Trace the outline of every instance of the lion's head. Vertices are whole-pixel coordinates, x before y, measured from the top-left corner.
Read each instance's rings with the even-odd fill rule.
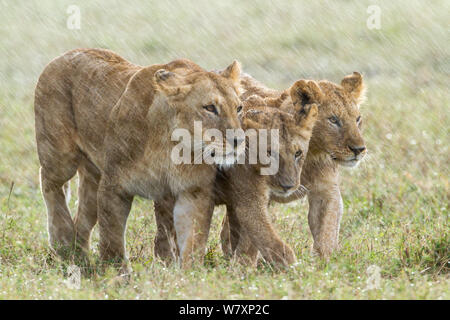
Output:
[[[240,67],[238,62],[235,61],[221,73],[206,72],[200,68],[176,68],[171,71],[161,69],[155,72],[154,81],[159,92],[163,93],[167,99],[169,104],[176,112],[174,128],[186,129],[192,138],[192,149],[195,164],[200,159],[196,159],[195,150],[201,150],[200,155],[207,156],[214,146],[216,163],[223,164],[223,159],[229,155],[234,162],[235,157],[231,156],[242,151],[242,148],[238,148],[243,141],[234,139],[227,140],[226,130],[231,129],[240,129],[239,113],[243,112],[239,96],[239,83]],[[219,142],[215,139],[205,140],[206,130],[216,130],[222,138]]]
[[[365,155],[367,151],[364,141],[361,134],[362,126],[362,118],[360,113],[359,106],[365,98],[365,88],[361,74],[356,72],[343,78],[340,85],[324,80],[318,82],[310,80],[299,80],[290,89],[298,91],[298,100],[292,99],[294,105],[294,109],[302,108],[308,105],[315,104],[319,105],[319,115],[313,131],[313,135],[310,142],[310,152],[316,153],[321,152],[327,153],[331,159],[341,165],[351,167],[356,165]]]
[[[243,117],[243,126],[246,130],[250,128],[257,129],[265,129],[270,130],[274,129],[278,131],[278,153],[270,149],[271,143],[270,139],[272,135],[268,134],[269,139],[267,152],[269,157],[278,159],[278,169],[275,174],[269,176],[268,183],[271,191],[274,195],[285,197],[291,194],[300,187],[300,179],[302,167],[308,151],[309,142],[311,137],[313,128],[317,118],[318,112],[317,105],[312,104],[300,109],[294,114],[288,113],[276,108],[265,108],[266,104],[262,98],[255,96],[251,96],[243,103],[246,111]],[[291,95],[296,96],[298,93],[294,90]]]

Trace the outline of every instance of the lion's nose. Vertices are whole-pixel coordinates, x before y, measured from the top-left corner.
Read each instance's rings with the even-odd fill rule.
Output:
[[[349,148],[355,155],[356,156],[363,152],[366,148],[365,146],[349,146],[351,145],[348,146]]]
[[[290,184],[288,185],[284,184],[280,184],[280,185],[285,192],[295,187],[293,186],[295,185],[290,185]]]

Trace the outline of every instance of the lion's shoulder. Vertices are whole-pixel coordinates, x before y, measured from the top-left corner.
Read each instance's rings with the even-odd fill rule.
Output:
[[[274,98],[279,96],[280,92],[276,90],[269,88],[262,83],[257,80],[250,75],[246,73],[241,73],[240,80],[240,85],[243,92],[241,96],[242,99],[246,99],[252,95],[256,95],[263,98]]]

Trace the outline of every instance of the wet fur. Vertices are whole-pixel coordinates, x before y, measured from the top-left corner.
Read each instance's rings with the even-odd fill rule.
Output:
[[[287,197],[277,196],[273,192],[270,196],[270,201],[285,203],[297,200],[307,195],[309,204],[308,222],[314,241],[313,250],[321,256],[327,259],[338,247],[339,230],[343,207],[339,184],[339,164],[345,164],[346,160],[353,157],[353,152],[349,149],[349,145],[365,145],[362,136],[362,121],[356,122],[360,114],[359,105],[365,100],[365,88],[362,76],[356,72],[343,78],[340,85],[327,81],[300,80],[296,82],[288,89],[281,92],[268,88],[247,74],[241,74],[241,87],[243,91],[240,98],[244,100],[244,106],[254,104],[263,104],[270,108],[276,108],[297,115],[303,105],[318,104],[318,118],[315,124],[301,175],[301,185],[297,190]],[[244,257],[252,264],[256,262],[258,251],[249,239],[246,228],[242,228],[231,206],[227,206],[227,214],[224,219],[221,233],[222,249],[227,256],[233,256],[237,254]],[[163,258],[167,257],[168,247],[159,246],[160,243],[168,243],[165,239],[165,235],[158,230],[158,235],[155,244],[155,252]],[[248,203],[246,192],[241,192],[237,197],[236,201],[231,198],[228,202],[235,202]],[[329,118],[334,115],[338,116],[342,123],[342,128],[337,128],[330,123]],[[257,190],[258,186],[253,184],[252,180],[241,178],[241,187],[246,184]],[[290,91],[297,91],[299,95],[292,95]],[[365,155],[366,150],[359,155],[361,159]],[[266,208],[262,205],[260,211],[265,212]]]
[[[271,196],[271,201],[285,203],[299,199],[307,195],[309,204],[308,222],[314,241],[313,250],[326,259],[339,247],[338,242],[341,217],[343,213],[343,206],[339,183],[339,164],[345,165],[348,159],[354,157],[353,151],[348,148],[355,145],[364,146],[364,140],[362,136],[362,120],[356,122],[360,114],[359,106],[365,99],[365,87],[362,76],[355,72],[343,78],[340,85],[327,81],[299,80],[294,84],[303,95],[304,103],[317,103],[319,107],[318,119],[315,124],[308,151],[301,175],[301,187],[289,197]],[[268,88],[244,73],[241,77],[241,85],[244,92],[243,97],[248,92],[263,97],[268,105],[294,114],[297,109],[296,104],[287,90],[279,92]],[[245,233],[239,232],[240,227],[229,213],[224,219],[221,235],[223,251],[230,256],[234,254],[241,240],[246,238]],[[338,116],[342,123],[342,128],[337,128],[330,123],[329,118],[334,115]],[[254,262],[257,257],[256,251],[250,247],[246,255],[251,256]],[[361,160],[368,151],[365,150],[358,156]]]
[[[318,113],[316,105],[309,105],[306,110],[301,104],[298,111],[294,114],[288,113],[276,108],[267,107],[264,101],[256,96],[252,96],[243,102],[245,110],[242,120],[242,129],[276,129],[279,133],[279,171],[273,175],[260,175],[261,164],[248,164],[236,165],[227,170],[218,171],[214,187],[215,205],[226,204],[228,217],[234,221],[240,230],[245,230],[246,239],[242,238],[236,246],[236,250],[241,261],[246,263],[253,262],[252,256],[259,251],[267,262],[272,263],[276,266],[287,266],[295,261],[295,256],[293,251],[285,242],[281,240],[273,226],[268,211],[268,203],[272,193],[286,195],[291,194],[300,188],[300,176],[315,121]],[[158,222],[158,231],[155,243],[155,253],[165,261],[170,262],[177,256],[178,248],[174,248],[172,244],[176,243],[172,218],[173,200],[168,199],[164,202],[155,202],[155,212]],[[284,190],[282,186],[291,185],[291,190]],[[295,153],[301,150],[302,156],[296,158]],[[296,90],[292,90],[292,95],[297,96]]]
[[[98,49],[78,49],[66,53],[50,62],[40,76],[35,93],[35,115],[37,147],[41,166],[41,188],[47,206],[49,239],[51,247],[63,257],[78,247],[83,253],[88,251],[91,231],[95,224],[99,223],[100,241],[100,255],[103,260],[116,262],[123,272],[128,271],[125,244],[126,221],[135,195],[156,200],[169,196],[174,197],[177,208],[178,223],[175,231],[183,241],[180,245],[184,249],[181,260],[184,266],[189,266],[194,253],[204,252],[210,220],[211,196],[217,167],[213,165],[174,165],[170,159],[170,152],[175,142],[169,141],[173,128],[185,128],[192,131],[194,120],[202,121],[204,129],[217,128],[224,134],[226,129],[240,128],[237,111],[239,105],[238,88],[239,65],[235,62],[219,75],[204,70],[189,60],[176,60],[170,63],[143,67],[132,64],[111,51]],[[78,210],[73,220],[66,204],[63,185],[78,172],[80,178]],[[202,107],[211,103],[220,104],[220,113],[216,116],[206,113]]]

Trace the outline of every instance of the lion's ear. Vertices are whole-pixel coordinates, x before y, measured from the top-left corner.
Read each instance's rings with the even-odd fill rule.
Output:
[[[314,104],[309,104],[302,107],[299,112],[296,112],[294,117],[295,117],[296,122],[301,129],[309,130],[311,133],[318,117],[318,106],[315,102]]]
[[[169,71],[165,69],[160,69],[156,71],[154,75],[156,82],[161,82],[166,80],[172,77],[175,77],[175,75],[174,73]]]
[[[264,99],[267,106],[276,108],[280,108],[281,106],[288,96],[288,94],[285,90],[279,97],[274,97],[276,98],[269,97]]]
[[[165,69],[158,69],[154,74],[154,81],[158,89],[169,97],[174,96],[182,96],[186,94],[191,90],[191,86],[183,84],[183,80],[182,77],[176,74]]]
[[[303,107],[307,105],[315,103],[321,105],[323,98],[323,94],[320,88],[315,81],[309,80],[298,80],[291,86],[290,91],[291,98],[294,106],[299,107]]]
[[[239,88],[240,81],[241,67],[239,62],[235,60],[226,68],[226,69],[219,73],[223,76],[223,77],[231,79],[235,86]]]
[[[361,74],[357,72],[353,72],[353,74],[345,76],[341,81],[341,85],[344,89],[346,91],[351,94],[353,98],[357,101],[358,104],[363,102],[365,100],[365,96],[366,88],[364,84],[363,78]]]

